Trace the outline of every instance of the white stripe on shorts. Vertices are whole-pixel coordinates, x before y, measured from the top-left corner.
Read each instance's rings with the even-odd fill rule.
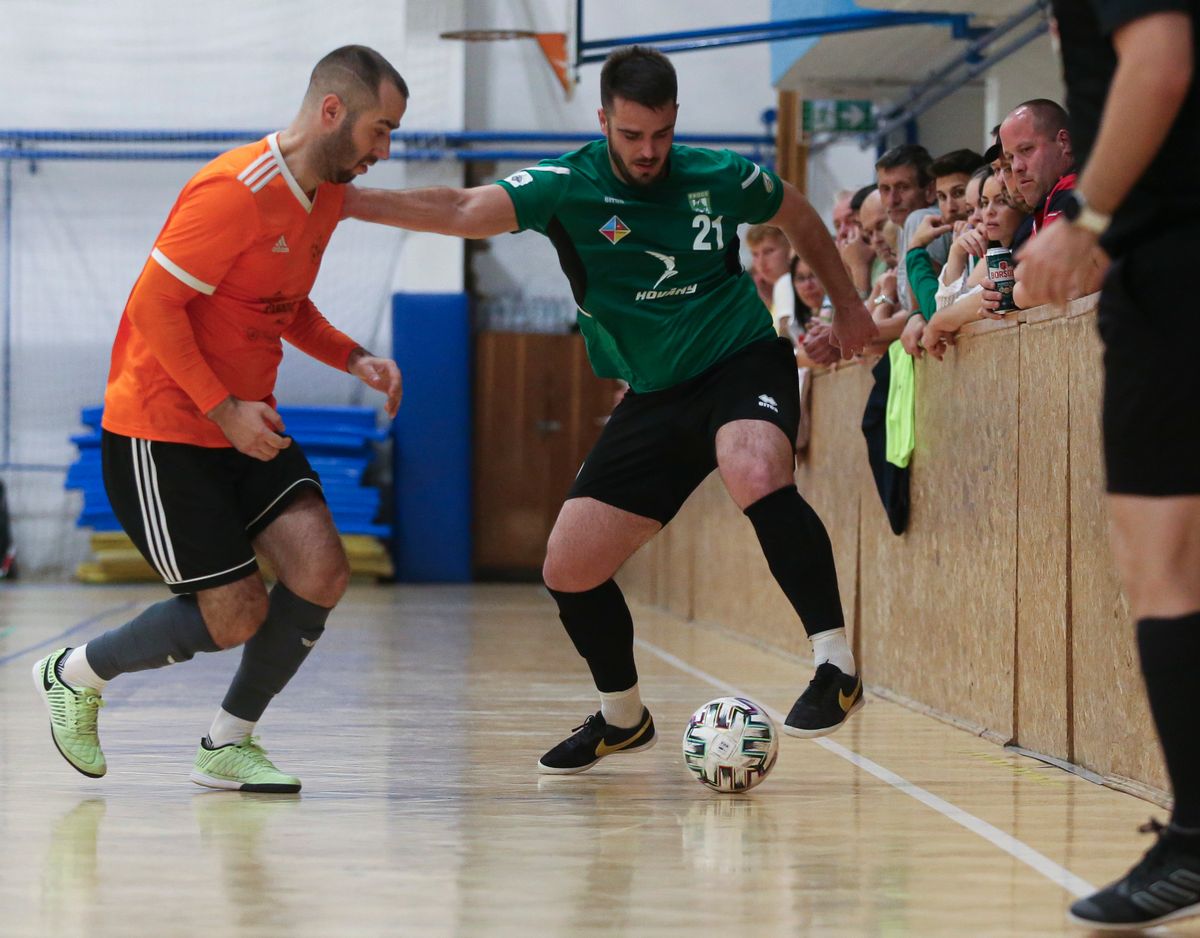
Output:
[[[156,501],[157,493],[156,478],[152,483],[152,459],[149,453],[149,441],[133,438],[131,442],[135,482],[147,545],[151,561],[165,582],[170,584],[179,582],[181,578],[174,564],[173,549],[164,549],[164,544],[170,545],[161,504]]]
[[[173,549],[173,544],[170,538],[165,516],[165,511],[162,501],[158,483],[157,470],[152,451],[152,443],[148,439],[145,443],[145,460],[148,465],[153,501],[159,521],[161,537],[165,551],[164,561],[173,574],[176,583],[181,582],[182,578]]]

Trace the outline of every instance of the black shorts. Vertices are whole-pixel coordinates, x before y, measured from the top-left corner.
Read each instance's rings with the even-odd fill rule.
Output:
[[[105,487],[114,512],[126,533],[175,594],[186,594],[230,583],[254,573],[258,568],[251,542],[307,487],[322,492],[319,478],[296,442],[265,463],[230,448],[213,448],[124,437],[106,430],[102,432],[102,458]]]
[[[792,342],[783,338],[754,342],[695,377],[665,390],[642,393],[627,392],[611,415],[601,435],[585,461],[567,497],[589,497],[621,509],[668,524],[694,490],[716,466],[715,436],[722,425],[739,420],[762,420],[778,426],[790,442],[796,439],[800,408],[797,370]]]
[[[1108,493],[1164,497],[1200,494],[1200,312],[1200,306],[1191,297],[1188,274],[1200,248],[1200,227],[1163,233],[1138,245],[1113,263],[1105,280],[1097,318],[1104,343],[1105,384],[1103,406],[1103,430]]]

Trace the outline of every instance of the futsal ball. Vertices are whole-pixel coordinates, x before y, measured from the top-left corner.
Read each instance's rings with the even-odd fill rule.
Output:
[[[730,793],[747,791],[762,782],[775,764],[778,752],[778,734],[771,719],[762,707],[747,699],[738,697],[721,697],[706,703],[691,716],[682,743],[685,764],[701,783],[715,791]]]

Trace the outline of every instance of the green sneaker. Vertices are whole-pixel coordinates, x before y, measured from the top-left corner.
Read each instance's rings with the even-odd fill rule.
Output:
[[[190,779],[198,785],[219,789],[269,793],[294,793],[301,790],[300,779],[282,773],[266,756],[266,751],[260,746],[256,737],[248,737],[240,742],[213,748],[206,736],[201,740]]]
[[[34,683],[49,711],[52,740],[60,753],[72,767],[88,777],[97,778],[104,776],[107,770],[106,760],[100,746],[97,727],[98,710],[103,706],[101,695],[91,688],[75,688],[62,681],[58,674],[59,664],[71,649],[63,647],[35,663],[32,672]]]

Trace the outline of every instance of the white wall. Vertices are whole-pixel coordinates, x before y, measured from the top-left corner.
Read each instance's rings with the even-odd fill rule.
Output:
[[[984,125],[988,131],[1002,120],[1008,112],[1023,101],[1040,97],[1049,98],[1065,105],[1065,90],[1062,79],[1060,59],[1053,49],[1050,36],[1043,35],[997,65],[986,74],[984,109]]]
[[[98,3],[4,0],[0,45],[0,126],[31,129],[278,129],[296,112],[310,68],[322,54],[342,43],[365,42],[392,59],[414,92],[402,129],[596,130],[599,64],[584,66],[574,100],[567,102],[536,45],[529,41],[469,45],[438,39],[438,32],[470,25],[565,29],[574,0],[342,0],[333,7],[324,0],[207,0],[205,4],[120,0]],[[0,286],[0,316],[8,316],[14,338],[12,383],[13,425],[6,428],[13,463],[66,465],[76,457],[67,436],[79,431],[78,410],[101,400],[112,338],[126,295],[178,190],[202,161],[151,161],[12,163],[12,278]],[[347,222],[329,246],[313,298],[332,320],[371,348],[390,349],[390,296],[395,291],[456,291],[463,288],[463,242]],[[680,133],[762,132],[761,112],[776,105],[766,45],[673,54],[680,78]],[[61,473],[1,471],[13,504],[21,556],[27,571],[66,574],[86,553],[86,533],[73,529],[79,503],[63,491]],[[747,0],[733,8],[724,0],[593,0],[587,4],[586,36],[603,38],[769,19],[769,0]],[[570,300],[549,242],[535,234],[496,238],[474,268],[485,291]],[[356,403],[370,401],[346,378],[294,354],[286,355],[278,391],[282,403]],[[392,163],[374,167],[364,183],[391,187],[462,183],[463,167],[458,163]],[[495,179],[521,164],[491,166]]]
[[[984,88],[982,83],[966,86],[946,98],[918,118],[918,140],[935,158],[954,149],[969,148],[981,152],[985,149],[984,98]]]
[[[512,129],[599,134],[598,123],[600,63],[585,65],[579,71],[580,82],[569,102],[533,40],[472,43],[466,64],[467,127],[482,130]],[[762,112],[776,106],[776,94],[770,82],[770,55],[765,44],[671,54],[679,79],[679,133],[763,133]],[[472,270],[479,294],[486,298],[522,297],[533,307],[546,308],[557,305],[568,318],[573,308],[569,288],[550,242],[537,234],[523,233],[493,238],[475,257]],[[747,0],[733,9],[723,0],[595,0],[586,4],[585,39],[606,39],[769,19],[770,0]],[[566,29],[574,0],[478,0],[467,5],[467,26],[557,31]],[[490,178],[500,178],[522,167],[524,162],[495,163]],[[572,146],[548,144],[549,150],[564,151]]]
[[[249,4],[234,0],[209,0],[204,4],[152,3],[147,0],[108,0],[101,4],[5,0],[0,35],[0,90],[5,128],[277,130],[292,119],[314,63],[333,47],[352,42],[371,44],[395,63],[415,92],[403,125],[422,129],[462,129],[464,109],[463,46],[437,39],[437,32],[462,26],[463,0],[382,4],[358,0],[341,0],[333,17],[328,4],[314,0]],[[0,427],[10,443],[9,461],[20,466],[69,464],[77,455],[68,435],[79,432],[78,410],[102,400],[111,344],[126,296],[180,187],[204,161],[12,162],[11,183],[11,226],[11,280],[0,284],[0,313],[12,335],[11,427]],[[369,348],[389,351],[391,295],[397,290],[458,292],[462,287],[462,242],[348,222],[331,241],[312,298],[329,318]],[[61,472],[4,470],[22,567],[27,573],[64,576],[87,554],[86,533],[74,529],[79,496],[63,492]],[[282,404],[373,403],[376,397],[349,378],[288,350],[276,394]],[[452,162],[417,165],[393,161],[375,166],[364,182],[377,185],[461,184],[462,166]]]
[[[856,141],[844,140],[818,149],[810,155],[807,170],[808,186],[807,197],[819,214],[832,228],[832,208],[838,191],[845,189],[853,191],[874,182],[875,151],[872,147],[861,148]]]
[[[598,133],[600,63],[583,65],[573,101],[565,102],[562,90],[534,41],[472,42],[467,62],[467,125],[474,129],[566,130]],[[761,112],[775,106],[776,96],[771,84],[769,48],[763,43],[710,50],[672,53],[671,58],[679,76],[679,133],[724,132],[761,133]],[[592,0],[585,4],[584,38],[596,40],[769,20],[769,0],[743,0],[733,7],[725,0]],[[467,7],[468,27],[503,27],[555,31],[565,29],[574,0],[472,0]]]

